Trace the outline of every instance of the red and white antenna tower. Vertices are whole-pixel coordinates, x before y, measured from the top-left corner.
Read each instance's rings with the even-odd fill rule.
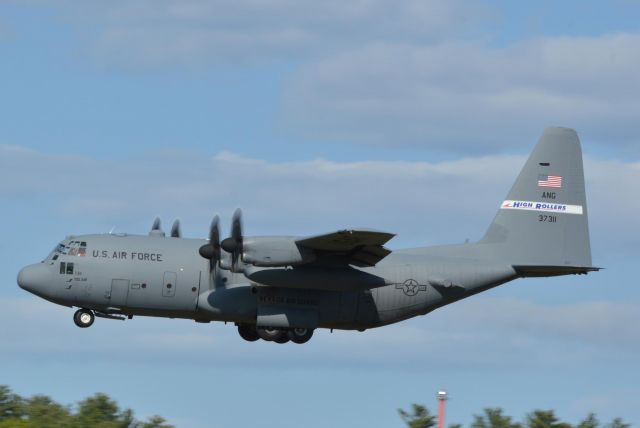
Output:
[[[445,412],[446,402],[448,399],[448,394],[444,389],[440,389],[437,393],[436,397],[438,401],[438,428],[444,428],[445,418]]]

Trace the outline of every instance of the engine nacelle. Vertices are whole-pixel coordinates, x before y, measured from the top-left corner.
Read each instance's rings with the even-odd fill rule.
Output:
[[[297,265],[311,262],[316,259],[315,253],[311,250],[301,247],[296,244],[297,237],[245,237],[243,240],[242,262],[261,267],[271,267]]]

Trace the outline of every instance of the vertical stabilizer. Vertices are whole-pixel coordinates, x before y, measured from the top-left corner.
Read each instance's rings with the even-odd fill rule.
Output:
[[[572,129],[555,127],[546,129],[500,208],[492,224],[479,244],[487,245],[486,250],[495,256],[531,274],[537,272],[544,274],[546,267],[585,268],[576,272],[588,271],[592,265],[581,146],[576,132]],[[547,269],[552,275],[555,270]]]

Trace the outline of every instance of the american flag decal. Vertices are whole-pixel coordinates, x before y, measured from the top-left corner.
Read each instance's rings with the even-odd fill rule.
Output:
[[[542,174],[538,176],[538,187],[542,187],[561,188],[562,186],[562,177],[555,175],[548,175]]]

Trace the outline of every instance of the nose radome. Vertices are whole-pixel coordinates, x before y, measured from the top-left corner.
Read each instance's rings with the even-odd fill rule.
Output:
[[[30,265],[24,268],[19,272],[17,280],[19,286],[25,290],[36,294],[40,294],[46,286],[49,271],[44,264],[37,264],[33,265]]]
[[[29,291],[27,287],[27,281],[26,279],[28,274],[26,272],[28,268],[29,267],[24,267],[26,268],[21,269],[19,273],[18,272],[17,282],[20,287],[28,291]]]

